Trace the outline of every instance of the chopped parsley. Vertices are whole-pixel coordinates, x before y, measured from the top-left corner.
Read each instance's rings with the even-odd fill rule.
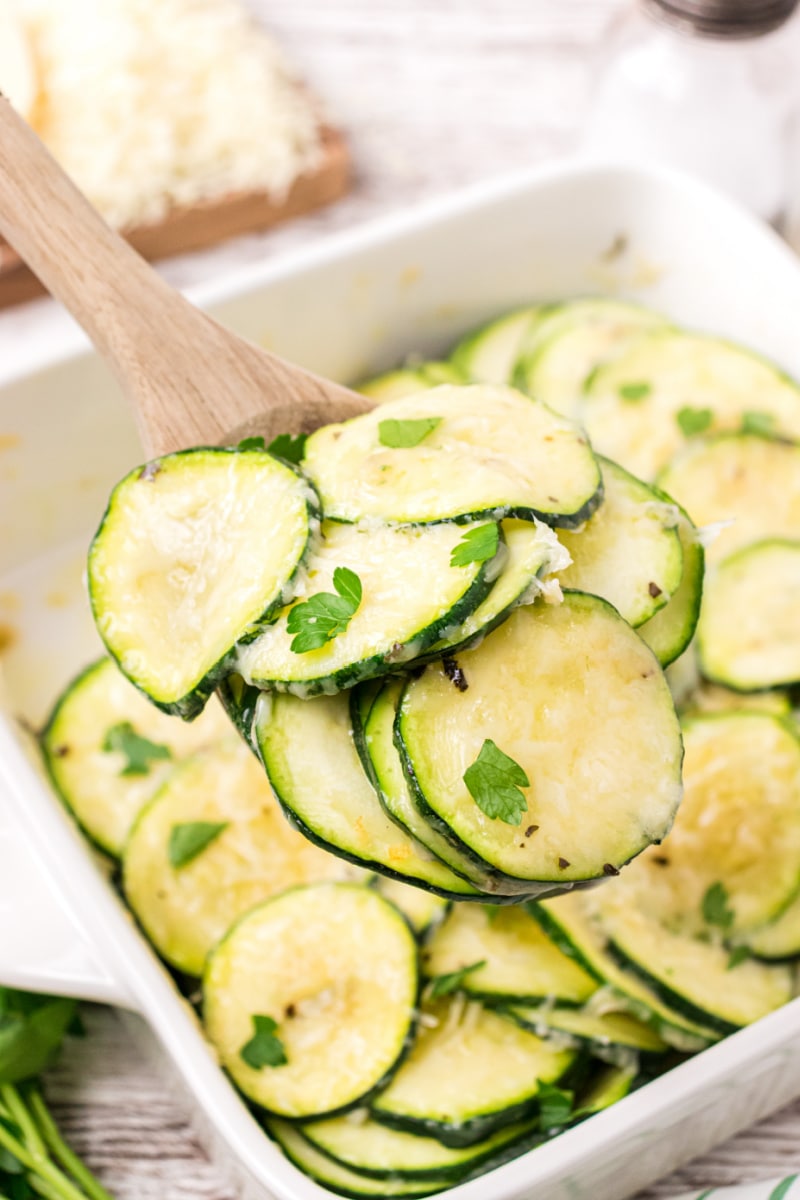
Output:
[[[465,772],[463,778],[467,788],[480,809],[491,819],[499,819],[511,825],[519,825],[523,815],[527,810],[527,801],[519,788],[530,786],[530,782],[524,770],[511,758],[498,748],[491,739],[486,739],[476,760]]]
[[[126,721],[116,724],[107,730],[102,746],[103,752],[118,752],[125,756],[127,761],[119,773],[123,776],[136,776],[149,774],[152,761],[172,759],[172,753],[169,747],[163,744],[153,742],[137,733],[131,723]]]
[[[636,382],[623,383],[618,389],[619,396],[624,400],[630,402],[638,402],[648,397],[652,391],[652,385],[646,381]]]
[[[730,953],[726,969],[732,970],[742,963],[748,960],[750,956],[748,949],[744,946],[739,945],[733,948]]]
[[[480,960],[452,972],[436,976],[431,982],[429,994],[431,999],[439,998],[453,993],[461,989],[465,978],[473,972],[486,965],[486,960]]]
[[[741,425],[741,432],[745,434],[753,434],[763,436],[768,436],[774,433],[775,421],[774,414],[763,411],[747,411],[743,413]]]
[[[240,1057],[247,1065],[256,1070],[266,1067],[276,1067],[287,1064],[288,1060],[283,1044],[276,1034],[279,1025],[271,1016],[254,1014],[252,1018],[254,1030],[253,1036],[240,1050]]]
[[[286,433],[277,436],[267,447],[268,451],[288,462],[295,464],[299,464],[304,455],[307,435],[302,433],[295,435]]]
[[[735,919],[735,912],[728,907],[729,895],[724,883],[718,881],[709,886],[702,900],[702,915],[707,924],[726,930],[730,929]]]
[[[546,1130],[565,1124],[573,1112],[574,1096],[573,1091],[563,1090],[552,1084],[540,1082],[537,1093],[540,1122],[542,1128]]]
[[[264,436],[254,436],[243,439],[239,442],[236,449],[240,451],[262,450],[266,449]]]
[[[681,432],[687,437],[701,434],[707,430],[711,425],[713,418],[712,410],[708,408],[696,408],[689,406],[684,406],[676,413],[676,419]]]
[[[442,418],[437,417],[402,420],[387,419],[380,422],[378,426],[379,441],[382,445],[392,448],[413,448],[422,442],[440,423]]]
[[[229,822],[192,822],[172,825],[168,845],[168,858],[172,867],[178,869],[192,861],[220,835],[228,826]]]
[[[333,585],[337,594],[320,592],[292,608],[288,615],[287,626],[288,633],[295,635],[290,648],[294,653],[301,654],[320,648],[346,630],[350,620],[358,609],[362,598],[362,584],[357,574],[345,567],[336,567],[333,576]]]
[[[451,567],[461,567],[490,560],[496,555],[499,546],[500,532],[498,523],[493,522],[476,526],[468,530],[462,537],[451,553],[450,563]]]

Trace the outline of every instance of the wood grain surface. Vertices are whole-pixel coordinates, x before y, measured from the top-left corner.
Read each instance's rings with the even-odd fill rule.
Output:
[[[259,234],[165,264],[164,273],[176,284],[188,287],[245,264],[324,238],[331,232],[395,209],[411,207],[423,197],[568,152],[586,101],[589,67],[607,22],[621,7],[617,0],[340,0],[250,0],[280,40],[300,72],[326,104],[329,120],[349,133],[356,169],[355,190],[338,205],[264,235]],[[89,1039],[73,1043],[49,1081],[49,1094],[66,1132],[119,1200],[234,1200],[181,1114],[131,1039],[118,1013],[92,1008],[88,1013]],[[658,1200],[682,1191],[780,1175],[800,1168],[800,1104],[795,1104],[639,1196],[636,1200]],[[43,301],[0,315],[0,372],[34,363],[42,337],[58,340],[68,322],[52,303]]]

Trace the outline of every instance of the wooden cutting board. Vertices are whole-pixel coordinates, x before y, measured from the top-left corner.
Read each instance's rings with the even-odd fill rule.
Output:
[[[322,127],[322,157],[317,168],[298,177],[284,197],[278,202],[266,192],[254,191],[238,192],[188,206],[174,207],[159,223],[135,227],[125,231],[125,236],[146,259],[153,260],[205,247],[237,235],[271,227],[289,218],[308,213],[341,198],[350,183],[351,161],[345,140],[339,132],[329,127]],[[0,238],[0,309],[43,295],[46,290],[10,246]]]

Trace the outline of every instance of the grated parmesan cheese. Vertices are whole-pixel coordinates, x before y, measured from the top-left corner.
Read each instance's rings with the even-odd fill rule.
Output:
[[[320,155],[320,128],[311,103],[291,77],[275,45],[236,0],[8,0],[34,51],[40,91],[31,121],[56,158],[114,227],[122,228],[161,221],[171,207],[215,198],[235,190],[265,190],[279,200],[299,174],[315,167]]]

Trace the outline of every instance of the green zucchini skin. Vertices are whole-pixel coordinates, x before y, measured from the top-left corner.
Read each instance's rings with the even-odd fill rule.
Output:
[[[461,385],[469,381],[467,376],[452,362],[434,360],[414,366],[401,367],[363,381],[357,385],[356,390],[381,404],[415,392],[424,391],[443,384]]]
[[[258,701],[262,693],[261,689],[246,683],[239,674],[232,673],[221,681],[217,689],[217,695],[225,712],[237,731],[256,757],[261,761],[258,746],[253,730]]]
[[[687,649],[695,634],[700,615],[705,575],[705,551],[699,539],[699,533],[686,512],[664,492],[653,486],[652,490],[666,502],[674,504],[679,512],[678,532],[683,550],[683,574],[678,588],[666,606],[638,628],[639,636],[649,645],[664,668],[670,665]]]
[[[451,351],[450,362],[472,381],[500,384],[511,384],[519,358],[528,340],[546,315],[555,309],[553,305],[545,305],[522,308],[500,316],[474,329],[464,336]]]

